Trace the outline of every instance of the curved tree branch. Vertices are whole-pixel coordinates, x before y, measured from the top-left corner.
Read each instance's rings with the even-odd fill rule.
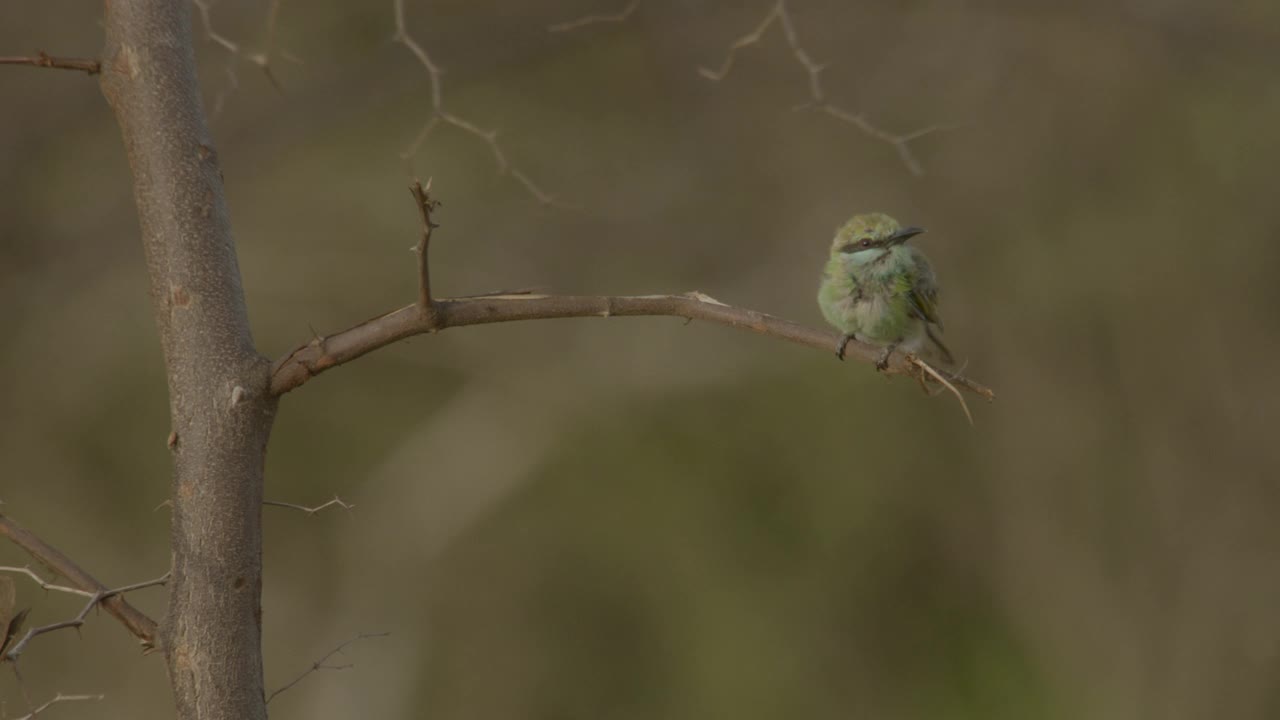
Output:
[[[843,336],[833,331],[816,329],[753,310],[726,305],[698,291],[674,295],[612,296],[579,296],[511,293],[440,299],[431,297],[428,251],[433,228],[432,213],[438,206],[417,179],[410,186],[423,228],[422,237],[416,248],[419,285],[419,302],[371,319],[331,336],[317,337],[277,360],[271,368],[270,392],[275,398],[304,384],[314,376],[404,338],[463,326],[525,320],[585,317],[644,316],[670,316],[714,322],[833,352],[844,345],[843,357],[852,356],[873,364],[880,359],[882,348],[850,339],[845,346]],[[941,374],[910,355],[895,354],[885,372],[913,376],[927,388],[930,382],[962,388],[990,400],[995,397],[991,389],[958,374]]]
[[[367,353],[413,335],[438,332],[453,327],[525,320],[582,317],[668,316],[719,323],[834,353],[843,336],[833,331],[816,329],[757,311],[726,305],[697,291],[678,295],[615,296],[503,295],[434,300],[429,314],[416,303],[372,319],[331,336],[315,339],[276,361],[272,370],[271,391],[275,396],[293,390],[327,369],[349,362]],[[845,353],[874,365],[883,348],[851,340]],[[895,355],[886,372],[921,378],[921,368],[904,356]],[[953,384],[991,400],[995,393],[981,384],[958,375],[947,377]]]
[[[101,596],[97,603],[123,624],[126,629],[140,640],[145,653],[157,647],[157,625],[155,621],[128,603],[121,593],[121,589],[112,590],[92,576],[64,554],[0,513],[0,535],[9,539],[51,570],[66,579],[79,589],[88,593]]]

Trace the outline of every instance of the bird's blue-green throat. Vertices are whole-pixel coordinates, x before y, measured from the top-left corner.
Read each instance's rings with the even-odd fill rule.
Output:
[[[854,216],[837,231],[823,275],[817,299],[825,319],[845,336],[836,351],[841,360],[849,340],[854,339],[883,347],[883,351],[876,364],[879,369],[886,370],[891,354],[897,349],[918,354],[930,349],[925,342],[930,343],[947,365],[954,364],[953,356],[937,335],[943,327],[937,309],[938,287],[935,274],[922,252],[906,243],[908,239],[925,231],[915,227],[901,227],[897,221],[881,212]]]

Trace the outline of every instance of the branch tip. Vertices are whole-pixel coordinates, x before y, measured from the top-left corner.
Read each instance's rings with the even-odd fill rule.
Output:
[[[431,291],[429,269],[429,247],[432,231],[439,226],[432,219],[432,214],[440,205],[439,201],[431,198],[428,193],[431,185],[430,177],[425,188],[419,180],[415,179],[410,188],[418,210],[422,227],[422,236],[416,248],[418,259],[419,291],[418,303],[421,310],[429,315],[433,310],[433,300]]]
[[[312,663],[310,667],[286,684],[268,694],[265,701],[268,705],[276,696],[290,689],[311,674],[321,670],[341,670],[353,667],[352,663],[340,665],[325,665],[326,661],[335,654],[340,654],[349,646],[359,641],[367,639],[385,637],[389,636],[390,632],[377,632],[375,633],[361,633],[337,646]]]

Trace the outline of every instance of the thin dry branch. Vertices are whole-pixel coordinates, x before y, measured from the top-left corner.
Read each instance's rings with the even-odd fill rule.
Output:
[[[284,89],[273,71],[271,64],[275,48],[275,36],[278,16],[282,0],[271,0],[267,12],[263,45],[264,49],[259,52],[251,51],[224,35],[216,31],[211,17],[214,0],[191,0],[197,10],[206,40],[223,48],[228,54],[228,61],[225,70],[228,79],[225,87],[220,90],[215,98],[213,113],[216,117],[221,113],[229,96],[239,89],[238,64],[245,62],[259,68],[272,86],[283,95]],[[289,53],[281,51],[279,57],[298,63],[302,62]]]
[[[883,351],[880,347],[847,338],[832,330],[815,329],[753,310],[728,305],[695,291],[677,295],[611,296],[573,296],[523,293],[438,299],[432,299],[427,313],[419,302],[376,317],[328,337],[315,336],[309,343],[300,346],[273,363],[270,388],[274,397],[293,390],[320,373],[402,339],[419,334],[438,332],[453,327],[513,321],[577,317],[670,316],[714,322],[829,351],[845,347],[844,357],[854,356],[875,365]],[[941,375],[934,376],[908,355],[895,354],[883,372],[911,376],[925,384],[939,381]],[[949,383],[990,400],[994,398],[992,390],[957,373],[944,377]],[[427,276],[428,247],[424,241],[419,259],[420,278]]]
[[[550,25],[547,28],[549,32],[566,32],[575,30],[585,26],[597,24],[608,24],[624,22],[634,13],[641,4],[641,0],[632,0],[621,10],[614,13],[589,14],[575,19]]]
[[[93,597],[96,592],[83,590],[79,588],[61,585],[56,584],[45,580],[27,566],[18,567],[14,566],[0,566],[0,572],[4,572],[25,575],[35,583],[43,590],[48,591],[65,593],[85,597]]]
[[[292,688],[309,675],[320,670],[341,670],[348,669],[354,665],[350,663],[339,665],[328,665],[324,664],[334,655],[339,654],[349,646],[361,640],[380,637],[386,637],[391,634],[386,632],[378,633],[362,633],[344,642],[331,650],[317,660],[306,670],[286,684],[268,694],[265,702],[270,703],[276,696]]]
[[[907,360],[925,374],[919,378],[926,394],[932,394],[925,380],[931,377],[952,393],[959,403],[967,419],[970,426],[974,425],[973,417],[963,396],[949,379],[925,361],[913,355],[908,355]]]
[[[100,61],[91,59],[53,57],[40,50],[36,56],[0,56],[0,65],[22,65],[46,68],[71,70],[83,72],[91,76],[99,74],[101,70]]]
[[[31,712],[28,714],[15,719],[18,720],[30,720],[38,716],[53,705],[64,702],[87,701],[99,701],[104,699],[105,695],[65,695],[59,692],[55,697],[35,708],[31,708]]]
[[[405,150],[401,152],[401,159],[409,163],[435,129],[442,125],[449,125],[477,138],[488,146],[493,155],[498,176],[512,178],[541,205],[570,209],[577,209],[575,205],[560,201],[543,190],[529,179],[528,175],[510,163],[503,148],[497,139],[498,131],[484,129],[470,121],[445,110],[443,102],[442,68],[434,62],[424,46],[408,33],[403,0],[393,0],[395,28],[391,41],[404,45],[423,67],[428,77],[431,101],[431,113],[418,134]]]
[[[46,633],[67,628],[78,628],[83,625],[89,612],[106,600],[137,590],[168,583],[171,574],[167,572],[158,578],[112,589],[102,590],[91,594],[90,598],[78,614],[71,619],[28,629],[21,639],[16,642],[1,659],[16,663],[22,652],[33,638]],[[55,587],[40,580],[41,586],[47,589]],[[36,576],[28,571],[32,578]],[[57,588],[66,591],[71,590],[63,588]]]
[[[288,508],[297,510],[309,515],[313,515],[330,507],[336,506],[340,507],[344,510],[349,511],[356,506],[344,501],[336,494],[332,499],[319,505],[313,506],[306,506],[298,504],[279,501],[264,501],[263,504],[272,506]]]
[[[106,593],[99,601],[103,608],[123,624],[141,642],[145,653],[155,649],[159,640],[156,622],[132,606],[119,594],[120,590],[112,591],[80,567],[68,557],[4,515],[0,513],[0,534],[19,546],[52,571],[70,581],[77,589],[46,585],[42,581],[42,587],[92,597],[97,594]],[[34,574],[27,570],[27,574],[38,580]]]
[[[766,32],[776,23],[779,27],[795,60],[807,72],[809,100],[796,109],[817,109],[834,118],[851,125],[869,137],[893,146],[904,164],[913,175],[923,175],[923,169],[908,143],[931,134],[953,128],[953,126],[936,124],[907,133],[892,133],[873,124],[861,113],[848,111],[832,104],[827,99],[820,75],[827,66],[814,60],[800,43],[785,0],[777,0],[755,29],[735,39],[730,45],[724,59],[718,68],[700,67],[699,72],[703,77],[716,82],[724,80],[734,67],[738,51],[758,44]]]

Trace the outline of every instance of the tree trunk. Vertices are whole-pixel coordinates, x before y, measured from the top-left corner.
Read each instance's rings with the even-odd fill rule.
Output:
[[[150,278],[151,297],[166,366],[169,387],[174,469],[172,480],[172,572],[170,604],[161,639],[180,718],[265,718],[261,647],[261,507],[265,451],[277,404],[268,391],[269,364],[253,346],[218,163],[199,95],[191,36],[191,4],[186,0],[108,0],[105,15],[106,43],[102,58],[101,87],[118,119],[132,172],[135,198]]]

